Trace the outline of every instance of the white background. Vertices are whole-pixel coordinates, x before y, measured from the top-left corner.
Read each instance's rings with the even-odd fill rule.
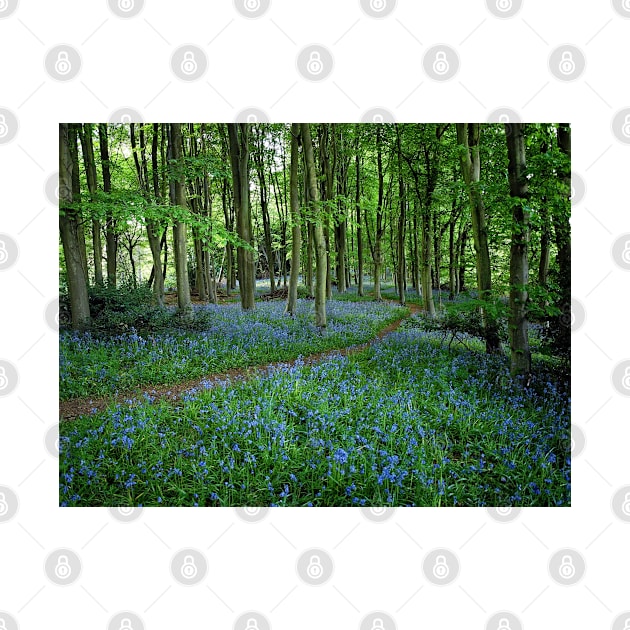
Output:
[[[0,356],[19,369],[19,387],[0,401],[0,483],[18,493],[20,506],[16,517],[0,525],[0,610],[12,614],[22,630],[105,628],[116,613],[128,609],[140,615],[147,629],[228,628],[247,609],[263,612],[275,630],[353,628],[372,610],[388,611],[400,628],[481,628],[496,610],[513,611],[527,629],[610,628],[616,616],[629,608],[630,527],[611,511],[611,495],[630,481],[628,401],[610,384],[613,367],[630,356],[627,330],[629,299],[628,274],[611,259],[612,242],[630,229],[628,191],[630,145],[621,144],[610,130],[614,113],[629,106],[630,20],[617,15],[610,2],[528,1],[514,18],[498,20],[481,0],[399,0],[394,13],[380,20],[366,16],[357,0],[274,0],[265,16],[249,21],[237,12],[230,0],[168,2],[148,0],[139,16],[125,20],[111,12],[106,2],[21,0],[15,13],[0,21],[0,107],[11,109],[20,121],[14,141],[0,145],[0,231],[18,241],[18,263],[0,273]],[[133,523],[120,523],[105,509],[59,509],[56,459],[45,450],[44,435],[58,420],[57,337],[43,315],[58,289],[58,212],[43,192],[46,179],[58,169],[58,122],[103,121],[123,105],[137,109],[146,121],[230,121],[246,106],[261,108],[274,121],[358,121],[365,110],[382,105],[400,121],[483,121],[499,106],[511,107],[526,121],[572,122],[573,170],[586,181],[586,196],[572,209],[572,294],[586,306],[586,323],[573,334],[572,417],[587,437],[584,451],[574,460],[571,509],[524,509],[513,523],[494,522],[485,509],[399,509],[384,523],[372,523],[357,509],[274,509],[260,523],[248,524],[231,509],[146,509]],[[327,584],[312,588],[299,581],[294,567],[300,552],[312,546],[327,549],[335,560],[335,573]],[[422,575],[421,560],[435,546],[453,549],[462,563],[458,580],[443,588],[430,585]],[[184,546],[203,550],[209,563],[208,577],[196,587],[183,587],[172,579],[169,566],[172,556]],[[333,73],[321,83],[306,82],[295,69],[298,50],[313,42],[328,46],[336,59]],[[174,49],[188,42],[205,48],[210,66],[201,80],[186,84],[173,75],[168,62]],[[434,82],[422,72],[422,52],[438,42],[455,47],[462,63],[458,75],[446,82]],[[47,554],[61,546],[76,550],[84,566],[78,581],[62,588],[49,581],[43,569]],[[79,76],[66,83],[54,82],[44,71],[45,52],[63,42],[79,49],[83,63]],[[546,563],[562,547],[576,548],[586,559],[586,576],[575,586],[561,586],[550,578]],[[550,73],[546,61],[554,48],[567,42],[582,49],[587,70],[574,82],[561,82]]]

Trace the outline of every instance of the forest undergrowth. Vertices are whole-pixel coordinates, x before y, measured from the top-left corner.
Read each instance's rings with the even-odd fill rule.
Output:
[[[243,313],[238,306],[203,307],[195,314],[199,331],[176,329],[148,334],[134,331],[108,337],[84,333],[61,334],[62,397],[85,396],[140,383],[168,383],[242,363],[286,361],[246,381],[201,382],[174,401],[155,399],[149,394],[60,424],[60,505],[91,506],[570,506],[570,396],[568,384],[558,377],[554,357],[534,352],[532,373],[527,384],[511,378],[508,356],[485,354],[481,340],[470,337],[447,344],[442,334],[424,329],[421,317],[413,316],[400,329],[350,357],[334,352],[313,366],[296,357],[366,341],[385,325],[401,317],[401,309],[391,304],[334,299],[329,302],[330,326],[325,334],[312,329],[309,301],[301,301],[296,318],[282,316],[282,303],[260,303],[254,312]]]

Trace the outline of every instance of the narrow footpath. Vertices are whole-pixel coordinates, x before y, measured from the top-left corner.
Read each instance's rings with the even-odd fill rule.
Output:
[[[163,385],[150,387],[146,386],[120,394],[96,398],[76,398],[59,402],[59,421],[67,421],[102,410],[113,404],[119,404],[140,401],[144,402],[146,395],[157,401],[161,400],[176,401],[189,390],[202,387],[207,389],[228,380],[232,383],[249,379],[260,375],[277,366],[293,366],[298,360],[307,365],[313,365],[333,355],[351,356],[364,350],[398,329],[402,323],[422,309],[414,304],[406,304],[410,311],[408,315],[393,322],[383,329],[369,341],[362,344],[322,352],[291,360],[274,362],[256,366],[231,370],[221,373],[217,373],[169,385]]]

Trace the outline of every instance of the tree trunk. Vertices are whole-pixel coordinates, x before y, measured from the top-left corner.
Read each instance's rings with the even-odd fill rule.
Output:
[[[314,243],[316,262],[315,305],[315,325],[322,330],[327,325],[326,312],[326,249],[319,207],[320,203],[313,149],[309,123],[301,123],[301,129],[302,141],[305,153],[308,188],[308,199],[314,207],[314,212],[316,216],[316,221],[313,228]]]
[[[378,175],[378,203],[376,211],[376,227],[373,250],[374,276],[374,298],[377,302],[382,300],[380,285],[381,266],[383,261],[382,252],[382,237],[384,233],[383,216],[384,186],[384,178],[382,160],[382,145],[381,140],[382,126],[379,122],[376,126],[377,163]]]
[[[398,262],[397,260],[398,272],[399,304],[404,307],[406,303],[405,288],[405,238],[406,216],[406,202],[405,187],[402,175],[402,166],[401,164],[399,175],[399,190],[400,212],[398,223]],[[401,159],[399,155],[399,160]]]
[[[470,201],[474,245],[476,254],[477,274],[477,281],[480,299],[486,301],[491,300],[491,272],[486,222],[485,209],[479,189],[480,171],[479,144],[479,123],[457,123],[457,135],[459,145],[463,147],[460,156],[461,167]],[[491,353],[500,351],[500,340],[498,334],[496,322],[486,309],[482,309],[486,339],[486,352]]]
[[[228,130],[235,210],[238,236],[243,243],[237,247],[237,256],[239,287],[242,308],[246,310],[253,309],[255,305],[255,275],[250,203],[249,202],[249,125],[245,123],[227,123]]]
[[[106,247],[107,269],[107,282],[110,287],[116,287],[117,262],[117,237],[115,229],[115,222],[112,211],[108,209],[106,217]],[[99,140],[101,163],[103,179],[103,191],[107,194],[111,194],[111,177],[107,127],[106,123],[99,123]]]
[[[188,274],[186,223],[177,216],[173,228],[173,238],[177,288],[178,309],[183,318],[191,318],[193,315]],[[187,207],[185,188],[185,175],[182,151],[181,123],[171,123],[170,127],[171,131],[170,144],[172,163],[175,172],[173,178],[175,203],[179,208],[178,212],[183,213]]]
[[[360,203],[360,166],[359,145],[358,134],[357,134],[355,163],[356,173],[356,192],[355,196],[356,212],[356,220],[357,258],[357,273],[358,295],[362,297],[364,293],[363,280],[363,276],[364,272],[363,267],[363,250],[362,227]]]
[[[571,234],[570,217],[570,206],[571,176],[570,166],[571,154],[571,131],[569,123],[562,123],[558,125],[557,137],[558,147],[567,159],[566,165],[559,169],[559,176],[562,187],[561,195],[566,202],[562,209],[567,208],[566,212],[554,212],[553,216],[555,239],[557,250],[556,260],[559,270],[560,308],[563,314],[558,318],[557,329],[557,339],[560,349],[566,353],[570,352],[571,338],[570,326],[563,325],[563,321],[571,312],[571,249],[570,238]]]
[[[531,369],[531,358],[528,337],[528,325],[527,310],[529,218],[529,210],[526,205],[528,190],[524,136],[522,123],[505,123],[508,152],[508,174],[510,186],[510,193],[513,199],[512,216],[512,237],[510,255],[510,313],[509,322],[512,376],[528,377]]]
[[[92,132],[93,134],[93,129],[91,124],[87,123],[83,125],[80,137],[82,146],[86,177],[89,195],[92,203],[96,203],[97,185],[97,176],[95,163]],[[100,220],[96,217],[92,217],[92,224],[93,249],[94,259],[95,283],[102,286],[104,283],[103,278],[102,255],[101,226]]]
[[[73,170],[73,163],[68,132],[68,124],[61,123],[59,127],[59,187],[60,229],[67,276],[72,322],[73,328],[82,329],[89,325],[90,315],[86,276],[81,255],[80,237],[78,227],[78,212],[72,207],[73,199],[73,186],[72,182]]]
[[[300,214],[298,186],[298,164],[299,158],[298,151],[300,131],[300,127],[298,123],[291,124],[291,147],[290,170],[290,200],[292,235],[292,246],[291,265],[287,303],[285,313],[294,316],[296,311],[297,303],[297,291],[300,268],[301,236]]]

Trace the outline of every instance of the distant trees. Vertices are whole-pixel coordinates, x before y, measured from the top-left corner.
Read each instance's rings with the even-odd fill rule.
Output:
[[[177,287],[177,306],[184,316],[192,313],[192,300],[214,302],[238,289],[242,309],[255,308],[256,279],[268,279],[269,294],[288,281],[286,312],[295,313],[299,290],[315,299],[315,320],[320,329],[326,326],[326,301],[335,290],[342,294],[349,288],[374,299],[395,298],[403,305],[416,293],[427,316],[439,316],[443,300],[455,300],[460,292],[472,288],[481,317],[487,352],[501,351],[501,323],[510,312],[509,336],[515,372],[527,373],[526,333],[528,322],[537,321],[559,350],[568,354],[570,337],[563,322],[570,303],[570,127],[566,124],[524,124],[515,127],[491,124],[330,124],[203,123],[97,124],[84,123],[60,126],[60,215],[62,282],[69,292],[75,326],[88,323],[87,286],[148,283],[157,305],[164,305],[170,289]]]

